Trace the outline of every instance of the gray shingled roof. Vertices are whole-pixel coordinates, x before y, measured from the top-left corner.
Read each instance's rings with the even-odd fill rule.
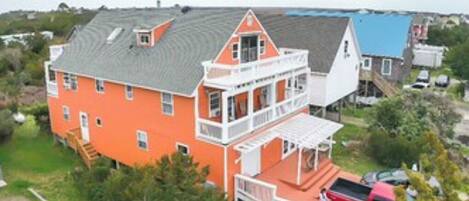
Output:
[[[201,62],[215,58],[245,15],[248,9],[225,9],[221,8],[215,9],[194,8],[189,12],[183,15],[179,9],[133,9],[101,11],[71,42],[62,55],[53,64],[54,69],[98,78],[127,83],[148,88],[176,93],[190,96],[202,79],[204,73]],[[141,48],[135,47],[136,39],[133,29],[140,26],[155,26],[173,18],[174,20],[171,26],[161,39],[153,48]],[[109,35],[117,26],[125,29],[111,44],[107,44],[106,40]]]
[[[257,14],[258,18],[272,39],[278,47],[302,49],[306,49],[309,50],[309,65],[313,72],[329,73],[343,37],[350,20],[350,18],[334,17],[291,16],[268,14]]]

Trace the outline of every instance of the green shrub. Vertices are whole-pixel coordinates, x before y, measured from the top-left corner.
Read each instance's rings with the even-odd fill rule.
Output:
[[[378,162],[384,166],[396,168],[400,167],[402,163],[408,164],[412,164],[418,161],[420,155],[423,151],[421,146],[423,141],[422,137],[414,138],[411,140],[405,137],[401,136],[391,136],[383,132],[374,132],[370,136],[368,140],[368,145],[367,150],[368,154]]]
[[[32,116],[28,115],[26,118],[26,121],[14,131],[15,135],[17,135],[23,137],[27,137],[32,138],[36,137],[39,133],[40,132],[40,128],[39,125],[37,125],[35,118]]]
[[[0,111],[0,143],[2,143],[9,139],[13,133],[15,126],[14,120],[13,120],[11,111],[5,109]]]

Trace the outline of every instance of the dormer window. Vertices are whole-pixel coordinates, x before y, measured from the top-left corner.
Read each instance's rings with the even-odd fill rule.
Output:
[[[146,45],[150,44],[150,33],[141,33],[140,36],[140,41],[139,41],[141,45]]]

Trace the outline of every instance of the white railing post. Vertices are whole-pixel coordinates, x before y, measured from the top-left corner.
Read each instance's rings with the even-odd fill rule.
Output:
[[[274,79],[274,81],[271,85],[271,98],[270,103],[271,101],[270,107],[271,107],[273,112],[272,117],[272,119],[276,119],[275,108],[276,108],[277,94],[277,79]]]

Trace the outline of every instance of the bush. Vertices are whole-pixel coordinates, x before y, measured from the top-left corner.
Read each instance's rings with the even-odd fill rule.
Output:
[[[391,136],[383,132],[376,131],[371,134],[368,140],[368,154],[376,160],[381,164],[389,167],[398,168],[400,167],[402,163],[408,164],[410,165],[417,162],[421,153],[423,152],[422,147],[423,142],[423,138],[421,137],[410,140],[402,136]]]
[[[14,130],[15,125],[14,120],[13,120],[11,111],[7,110],[1,110],[0,113],[0,143],[3,143],[8,140],[11,136]]]
[[[40,131],[40,127],[38,126],[36,121],[33,116],[28,115],[27,117],[26,115],[26,121],[14,131],[15,135],[25,137],[32,138],[37,137]]]

